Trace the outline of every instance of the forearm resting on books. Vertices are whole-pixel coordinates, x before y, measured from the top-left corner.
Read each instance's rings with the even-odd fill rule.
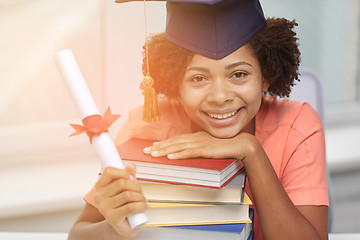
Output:
[[[94,223],[92,222],[78,222],[74,225],[69,233],[68,238],[68,240],[78,240],[107,239],[112,240],[119,239],[119,237],[115,234],[113,229],[111,225],[105,220],[102,220],[104,221]]]
[[[89,204],[86,204],[80,216],[76,222],[73,226],[69,233],[68,240],[96,240],[100,239],[109,240],[129,240],[133,238],[137,235],[138,230],[132,230],[126,220],[119,224],[115,229],[101,214],[97,209]]]
[[[250,145],[246,156],[243,160],[255,204],[259,217],[264,239],[327,239],[328,234],[327,229],[327,206],[304,206],[296,207],[289,198],[277,176],[266,154],[260,144],[254,139]]]

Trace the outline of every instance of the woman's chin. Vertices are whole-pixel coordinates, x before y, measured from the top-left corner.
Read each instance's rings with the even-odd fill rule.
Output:
[[[238,131],[230,129],[219,129],[213,130],[213,129],[207,132],[214,137],[222,139],[232,138],[236,136],[241,131]]]

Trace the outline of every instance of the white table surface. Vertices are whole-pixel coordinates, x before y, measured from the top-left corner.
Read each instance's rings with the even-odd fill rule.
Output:
[[[37,233],[17,232],[0,232],[0,240],[67,240],[67,233]]]
[[[67,233],[42,233],[10,232],[0,232],[0,240],[67,240]],[[329,240],[360,240],[360,233],[331,233],[333,234],[329,234]],[[138,240],[147,239],[151,239],[151,237],[144,237],[144,238],[140,236],[140,238],[138,237],[135,239]],[[166,236],[163,233],[161,238],[156,238],[156,240],[165,239],[170,239],[168,238],[162,238]],[[183,238],[185,236],[181,235],[179,237]],[[212,240],[213,238],[207,238],[208,240]],[[174,236],[172,236],[171,239],[174,239]],[[218,239],[218,238],[214,236],[215,237],[214,239]],[[190,230],[193,231],[195,230]],[[199,232],[201,231],[196,231]]]

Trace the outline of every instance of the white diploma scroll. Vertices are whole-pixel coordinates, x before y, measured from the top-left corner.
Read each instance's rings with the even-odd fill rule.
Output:
[[[71,50],[66,49],[58,52],[55,57],[57,64],[68,87],[79,110],[82,119],[88,116],[93,115],[100,114],[86,83]],[[92,144],[101,161],[102,168],[111,167],[122,168],[123,170],[124,166],[111,137],[108,132],[102,132],[102,133],[93,137]],[[128,222],[133,229],[139,227],[148,222],[147,216],[143,212],[128,216]]]

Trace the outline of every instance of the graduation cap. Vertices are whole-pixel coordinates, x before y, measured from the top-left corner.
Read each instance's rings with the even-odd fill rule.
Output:
[[[228,55],[239,48],[246,43],[258,32],[265,26],[266,22],[261,6],[258,0],[167,0],[166,6],[167,10],[166,35],[168,40],[189,50],[207,57],[215,59],[220,59]],[[116,0],[117,3],[129,1],[127,0]]]
[[[259,0],[166,0],[166,6],[167,14],[165,35],[168,40],[186,49],[209,58],[216,59],[222,59],[244,45],[266,25],[266,21]],[[145,1],[143,0],[114,0],[119,3],[134,1]],[[154,80],[146,80],[150,83]]]

